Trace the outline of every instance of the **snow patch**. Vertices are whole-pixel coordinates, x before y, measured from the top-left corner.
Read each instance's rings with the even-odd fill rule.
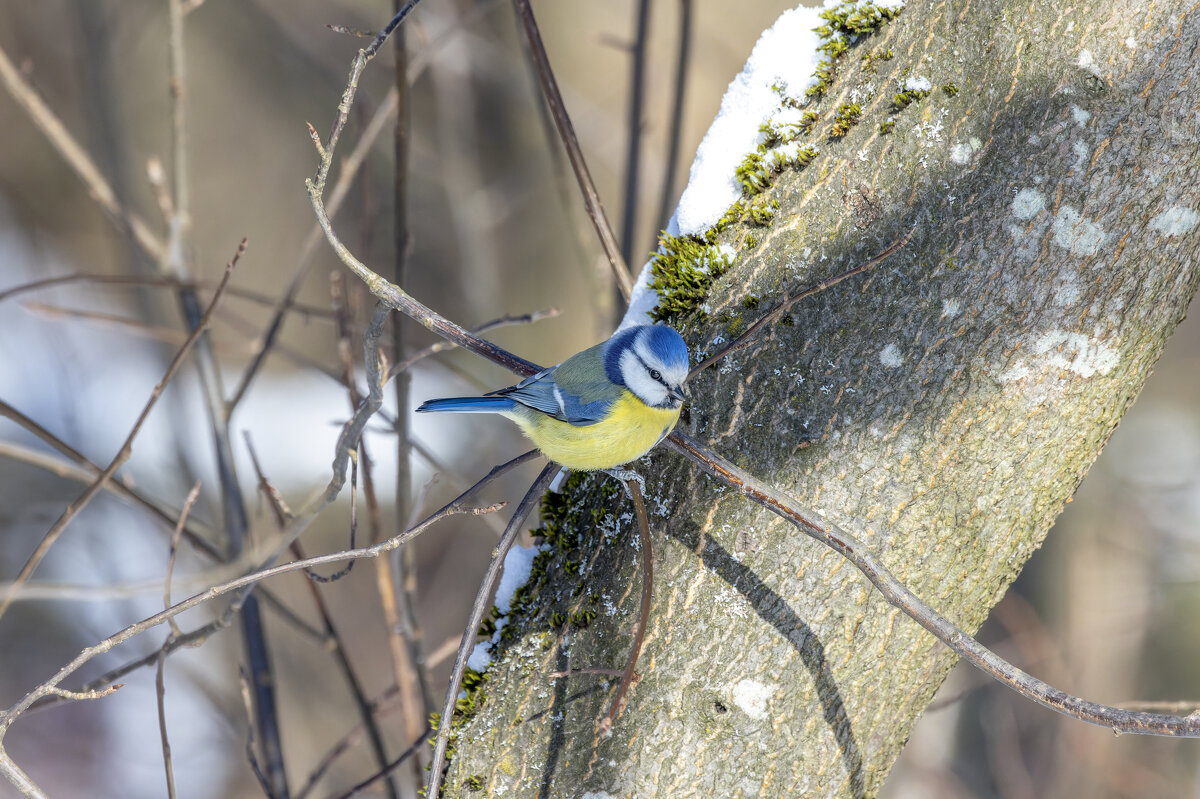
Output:
[[[501,613],[506,614],[510,612],[512,599],[516,590],[528,581],[531,571],[534,558],[541,548],[536,546],[526,547],[519,545],[514,545],[506,555],[503,566],[503,571],[499,586],[496,592],[494,604]]]
[[[753,680],[745,679],[737,683],[733,688],[732,697],[734,704],[753,719],[759,720],[767,718],[767,705],[774,691],[772,688]]]
[[[899,367],[903,364],[904,360],[899,348],[895,343],[889,343],[881,350],[879,358],[881,363],[886,367],[891,368],[895,368]]]
[[[928,78],[921,76],[907,78],[903,84],[903,89],[907,91],[932,91],[932,85]]]
[[[475,645],[467,661],[467,667],[477,672],[481,673],[486,672],[492,661],[489,642],[480,642]]]
[[[779,87],[795,97],[817,83],[813,76],[822,55],[816,49],[822,43],[813,29],[823,24],[819,12],[839,6],[838,0],[827,0],[823,7],[809,8],[801,7],[785,12],[758,40],[742,72],[731,82],[722,99],[719,112],[700,144],[690,170],[688,182],[672,222],[680,235],[697,234],[711,227],[742,194],[735,177],[735,170],[747,154],[756,150],[760,133],[759,129],[780,107],[780,95],[774,87]]]
[[[1084,109],[1077,105],[1072,104],[1070,108],[1074,121],[1081,126],[1086,125],[1091,116],[1091,112]]]

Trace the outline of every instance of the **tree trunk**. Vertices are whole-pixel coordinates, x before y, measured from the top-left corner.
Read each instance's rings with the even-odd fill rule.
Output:
[[[709,289],[705,313],[677,323],[694,350],[712,350],[793,291],[846,270],[916,226],[914,241],[874,271],[801,302],[755,346],[693,380],[687,430],[714,449],[863,539],[901,580],[966,631],[975,631],[1040,542],[1144,382],[1197,286],[1200,194],[1200,9],[1183,3],[1019,4],[979,1],[911,6],[837,57],[829,91],[808,105],[820,118],[802,143],[819,148],[809,165],[777,173],[746,208],[778,209],[758,228],[748,213],[718,236],[737,251],[733,266]],[[551,677],[566,668],[623,668],[637,611],[641,571],[629,504],[607,477],[576,480],[549,503],[551,549],[539,558],[529,590],[518,596],[475,715],[460,727],[444,794],[519,797],[874,796],[924,708],[955,661],[949,651],[878,595],[855,569],[768,513],[732,495],[675,455],[658,454],[638,468],[647,478],[657,561],[649,626],[630,700],[609,738],[596,733],[617,679],[588,673]],[[831,138],[837,114],[850,102],[862,111],[844,137]],[[924,77],[933,88],[896,97],[906,79]]]

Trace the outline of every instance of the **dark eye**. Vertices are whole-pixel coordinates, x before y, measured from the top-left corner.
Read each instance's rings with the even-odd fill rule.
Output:
[[[659,371],[652,368],[649,372],[651,378],[657,381],[661,381],[662,377]]]

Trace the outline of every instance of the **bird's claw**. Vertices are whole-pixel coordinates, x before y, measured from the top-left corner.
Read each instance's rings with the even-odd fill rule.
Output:
[[[628,481],[633,481],[637,483],[643,496],[646,494],[646,488],[645,479],[639,474],[632,470],[620,468],[607,469],[602,471],[619,482],[627,497],[632,501],[633,499],[628,485]]]

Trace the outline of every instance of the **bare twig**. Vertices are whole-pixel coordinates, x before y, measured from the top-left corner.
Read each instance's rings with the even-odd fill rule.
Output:
[[[633,284],[630,272],[605,214],[601,200],[586,164],[572,123],[568,114],[547,56],[529,0],[514,0],[514,4],[531,50],[543,88],[543,92],[549,105],[578,181],[587,211],[595,227],[608,260],[615,280],[625,300],[629,299]]]
[[[155,686],[160,737],[168,799],[175,799],[176,793],[170,743],[167,729],[165,705],[165,664],[168,651],[167,643],[157,653],[157,662]],[[168,641],[174,636],[168,636]]]
[[[432,730],[427,725],[424,731],[407,750],[389,764],[381,771],[354,786],[347,791],[337,795],[333,799],[349,799],[369,787],[377,781],[389,775],[423,747]]]
[[[891,604],[904,612],[973,665],[1027,698],[1065,715],[1111,729],[1115,732],[1200,738],[1200,716],[1185,717],[1137,712],[1098,704],[1071,695],[1033,677],[998,656],[936,612],[896,579],[868,549],[852,535],[798,505],[795,501],[763,483],[686,435],[676,430],[667,440],[668,447],[697,464],[707,473],[789,522],[802,532],[829,547],[855,565]]]
[[[171,585],[179,542],[188,517],[199,495],[201,484],[198,480],[187,496],[180,514],[180,517],[171,539],[163,589],[163,600],[164,608],[171,606]],[[173,618],[169,622],[172,634],[177,636],[183,634]]]
[[[75,273],[28,282],[0,291],[0,302],[28,293],[55,286],[81,283],[85,284],[182,289],[196,290],[201,289],[212,290],[218,285],[218,281],[200,280],[188,280],[167,276],[110,275],[87,273]],[[275,304],[274,298],[253,290],[232,285],[224,288],[227,295],[265,305]],[[298,313],[307,318],[333,318],[330,310],[311,305],[292,301],[287,307],[292,313]]]
[[[675,204],[675,177],[679,164],[679,154],[682,135],[684,99],[685,101],[692,32],[692,0],[680,0],[679,37],[673,89],[673,95],[666,161],[666,168],[662,185],[659,207],[656,217],[656,225],[663,227],[667,225],[669,215]]]
[[[105,469],[89,486],[79,498],[68,507],[42,539],[12,582],[17,586],[28,580],[43,558],[75,516],[96,496],[117,470],[132,455],[132,444],[166,386],[178,371],[192,347],[208,327],[214,309],[223,295],[224,284],[229,280],[238,261],[245,250],[247,241],[243,240],[233,258],[226,267],[223,279],[195,329],[173,358],[163,377],[155,387],[117,454]],[[4,613],[11,603],[13,594],[9,593],[0,600],[0,616]]]
[[[497,328],[511,325],[530,324],[547,319],[557,317],[561,312],[557,307],[552,307],[520,315],[506,315],[474,327],[469,331],[475,335],[481,335]],[[389,373],[389,379],[410,368],[416,363],[435,354],[456,348],[459,344],[451,340],[441,340],[426,347],[401,360],[392,367]]]
[[[688,380],[711,366],[719,360],[752,344],[755,336],[763,327],[776,321],[791,307],[800,300],[824,291],[845,280],[872,268],[908,244],[915,232],[914,227],[874,257],[851,269],[822,282],[813,285],[795,295],[787,297],[774,309],[758,319],[740,335],[716,353],[703,360],[689,372]]]
[[[117,632],[96,644],[83,650],[49,679],[29,692],[0,716],[0,741],[17,718],[43,697],[69,693],[59,687],[61,682],[96,657],[184,612],[227,594],[249,588],[266,579],[316,566],[339,562],[351,558],[376,558],[415,538],[437,522],[451,515],[468,513],[476,515],[494,512],[504,507],[505,502],[482,507],[470,507],[463,496],[454,500],[403,533],[374,546],[332,553],[264,568],[211,587]],[[6,767],[0,754],[0,772],[11,773]],[[97,692],[95,696],[104,696],[106,692]]]
[[[276,302],[272,317],[257,344],[256,349],[235,390],[226,404],[226,414],[230,416],[242,399],[276,341],[286,315],[309,272],[319,243],[323,236],[320,226],[315,224],[304,239],[290,280],[284,292]],[[393,91],[388,93],[363,132],[350,155],[341,162],[337,181],[328,202],[329,214],[336,215],[373,144],[397,110],[397,93]]]
[[[624,206],[621,230],[621,252],[626,263],[633,263],[633,247],[636,240],[641,148],[645,94],[645,79],[650,17],[650,0],[637,0],[636,27],[630,83],[627,129],[626,169],[624,191]]]
[[[162,260],[166,245],[141,216],[122,205],[109,181],[102,175],[99,168],[31,85],[27,82],[2,48],[0,48],[0,81],[51,145],[69,165],[114,224],[121,229],[127,229],[144,252],[155,261]]]
[[[183,634],[174,618],[167,620],[171,631],[157,655],[156,681],[156,700],[161,744],[168,798],[175,799],[176,793],[170,743],[168,734],[165,707],[165,664],[172,641]],[[185,500],[179,521],[172,536],[163,587],[163,603],[165,609],[171,607],[171,585],[177,551],[180,537],[190,511],[198,497],[201,484],[197,481]]]
[[[479,627],[490,605],[490,599],[501,572],[505,556],[521,531],[525,518],[540,500],[560,467],[552,463],[543,468],[512,515],[504,534],[494,549],[491,560],[482,580],[457,652],[455,662],[442,706],[425,795],[431,799],[438,797],[444,769],[446,754],[452,729],[454,709],[465,672],[467,661],[477,639]]]
[[[626,485],[633,501],[638,527],[643,569],[642,578],[643,583],[638,618],[635,626],[632,647],[618,687],[609,710],[598,725],[598,730],[601,735],[608,735],[615,720],[623,710],[628,697],[628,693],[636,674],[635,667],[644,642],[653,590],[653,549],[644,501],[637,480],[627,480]]]

